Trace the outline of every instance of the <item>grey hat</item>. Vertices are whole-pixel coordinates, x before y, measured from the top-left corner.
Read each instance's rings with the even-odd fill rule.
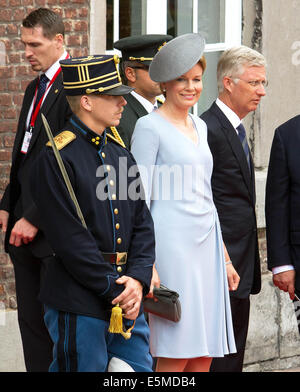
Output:
[[[205,47],[205,40],[202,35],[195,33],[189,33],[177,37],[165,44],[155,56],[151,63],[149,70],[149,74],[152,80],[158,82],[165,82],[173,80],[189,71],[201,58]]]

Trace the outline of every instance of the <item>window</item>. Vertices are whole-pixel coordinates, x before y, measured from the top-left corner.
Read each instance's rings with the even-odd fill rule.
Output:
[[[107,50],[113,50],[113,42],[114,42],[121,38],[134,35],[146,34],[146,8],[147,0],[107,0],[106,4],[107,10],[107,29],[106,46]]]
[[[193,112],[200,114],[209,107],[212,102],[217,96],[216,69],[219,56],[226,49],[232,46],[241,44],[242,0],[128,0],[107,0],[107,53],[113,52],[113,42],[126,36],[144,34],[163,34],[167,33],[176,36],[192,32],[199,32],[203,34],[206,40],[205,55],[208,67],[204,75],[204,88],[198,104],[193,108]]]

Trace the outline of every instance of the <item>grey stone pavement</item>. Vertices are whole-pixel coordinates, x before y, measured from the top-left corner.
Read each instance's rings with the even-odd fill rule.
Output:
[[[21,340],[19,331],[17,323],[17,311],[9,311],[4,314],[0,312],[0,372],[25,372],[25,368],[23,356]],[[293,373],[300,372],[300,367],[296,367],[283,370],[274,370],[269,372],[282,373]]]

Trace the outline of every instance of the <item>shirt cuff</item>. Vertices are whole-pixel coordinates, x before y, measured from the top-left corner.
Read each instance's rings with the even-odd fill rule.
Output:
[[[294,266],[289,264],[285,265],[284,265],[272,268],[272,271],[273,275],[283,272],[289,271],[290,270],[294,270]]]

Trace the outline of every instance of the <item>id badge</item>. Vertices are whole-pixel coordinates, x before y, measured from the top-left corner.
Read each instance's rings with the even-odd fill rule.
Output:
[[[28,150],[32,136],[32,131],[30,130],[28,131],[26,131],[24,137],[21,149],[21,153],[26,154]]]

